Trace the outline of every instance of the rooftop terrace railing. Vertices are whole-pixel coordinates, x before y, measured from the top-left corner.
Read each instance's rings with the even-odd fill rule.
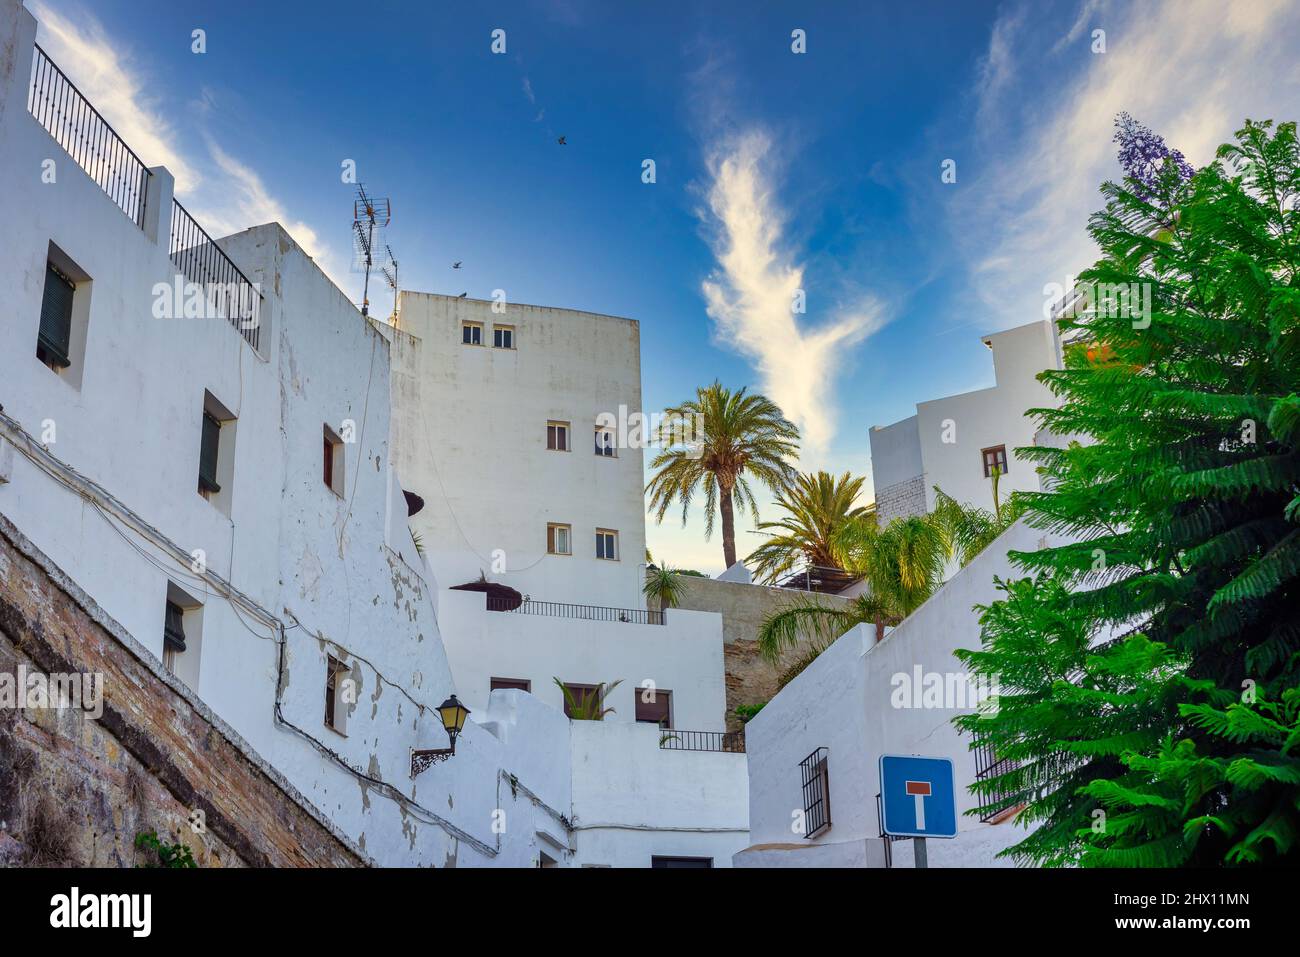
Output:
[[[170,228],[170,259],[190,281],[202,287],[208,308],[205,314],[229,320],[254,349],[259,347],[261,294],[251,282],[179,202],[174,200]]]
[[[136,225],[143,227],[149,169],[40,47],[36,44],[28,102],[29,112],[68,154]]]
[[[32,116],[105,193],[138,227],[144,228],[150,171],[38,44],[34,45],[32,77],[27,106]],[[173,200],[170,223],[169,257],[186,278],[200,287],[206,304],[202,314],[228,320],[255,350],[260,342],[261,293],[178,201]]]
[[[676,750],[733,753],[745,753],[745,740],[743,731],[726,732],[706,731],[691,731],[672,729],[662,729],[659,747],[665,750]]]
[[[660,611],[538,601],[525,598],[521,603],[514,599],[486,596],[486,609],[492,611],[570,618],[585,620],[657,625],[664,625],[664,613]]]

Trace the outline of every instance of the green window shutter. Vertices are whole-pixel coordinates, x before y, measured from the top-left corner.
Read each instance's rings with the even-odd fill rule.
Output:
[[[75,286],[57,271],[52,264],[47,263],[47,267],[42,304],[37,350],[38,357],[43,361],[59,367],[70,366],[69,351],[73,302]]]
[[[221,490],[216,480],[218,448],[221,424],[217,419],[205,411],[203,415],[199,471],[199,490],[211,493],[217,493]]]

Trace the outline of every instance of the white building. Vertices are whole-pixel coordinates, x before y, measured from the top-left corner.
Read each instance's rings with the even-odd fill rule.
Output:
[[[1060,544],[1056,538],[1045,539],[1022,521],[1009,529],[877,644],[872,627],[858,626],[842,636],[782,690],[747,725],[752,846],[735,856],[735,866],[810,867],[841,866],[857,867],[914,866],[911,840],[883,841],[876,802],[880,787],[877,761],[882,754],[913,754],[953,759],[959,833],[955,839],[926,841],[930,867],[1010,866],[995,854],[1026,836],[1009,812],[987,823],[965,813],[978,805],[968,786],[995,768],[989,753],[971,749],[971,737],[959,734],[951,719],[974,710],[986,689],[973,685],[954,650],[980,648],[980,627],[974,606],[997,599],[993,578],[1015,575],[1006,553]],[[812,787],[804,789],[804,762],[813,773]],[[942,695],[926,695],[926,688],[944,688]],[[824,807],[814,805],[823,794],[828,800]]]
[[[934,506],[936,485],[956,500],[990,510],[993,506],[990,475],[993,465],[1001,469],[999,496],[1003,503],[1013,490],[1038,491],[1040,487],[1035,465],[1016,456],[1015,449],[1035,445],[1037,426],[1026,410],[1057,405],[1056,399],[1036,377],[1043,370],[1061,368],[1061,346],[1054,321],[1042,320],[983,337],[981,341],[992,353],[996,384],[989,388],[919,403],[913,416],[887,426],[873,426],[869,433],[875,498],[881,521],[930,512]]]
[[[639,325],[633,320],[577,311],[403,291],[391,336],[395,460],[405,483],[425,504],[411,521],[439,584],[437,602],[444,643],[463,700],[474,709],[502,689],[522,689],[563,712],[567,699],[556,678],[578,699],[598,686],[619,682],[602,700],[612,711],[602,722],[574,721],[574,805],[580,861],[595,863],[662,858],[711,860],[720,865],[747,842],[745,764],[738,736],[725,734],[726,693],[721,615],[646,608],[643,448],[628,419],[641,412]],[[482,579],[518,592],[513,599],[455,587]],[[635,775],[618,770],[631,762]]]
[[[287,780],[366,858],[384,865],[649,865],[653,856],[711,859],[722,865],[747,841],[744,755],[661,749],[657,726],[630,724],[636,707],[618,702],[628,724],[571,722],[543,696],[505,689],[488,694],[470,670],[472,715],[451,758],[411,778],[410,750],[447,746],[436,705],[459,688],[443,640],[460,613],[439,596],[439,580],[412,540],[390,424],[393,369],[389,332],[369,324],[279,225],[264,225],[214,243],[173,197],[173,178],[163,167],[146,168],[35,47],[37,21],[15,0],[0,0],[0,170],[12,187],[0,196],[0,213],[9,225],[0,276],[0,511],[151,655],[155,669]],[[677,626],[610,623],[602,640],[640,648],[628,662],[599,662],[601,680],[652,678],[685,690],[674,706],[701,725],[722,695],[716,621],[683,613],[680,635],[697,635],[699,673],[656,662],[645,650]],[[615,525],[627,562],[552,580],[563,601],[583,593],[583,579],[600,580],[599,601],[628,603],[643,551],[643,530],[629,518],[624,481],[603,506],[594,486],[581,522]],[[486,623],[513,622],[516,644],[550,621],[501,613]],[[257,320],[211,293],[212,283],[226,283]],[[464,489],[490,481],[446,466]],[[438,460],[465,465],[466,450],[446,449]],[[591,463],[632,472],[631,460]],[[129,700],[131,689],[108,689],[109,700]]]

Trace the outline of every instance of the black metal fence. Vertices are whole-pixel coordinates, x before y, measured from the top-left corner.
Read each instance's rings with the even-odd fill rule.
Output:
[[[255,349],[259,347],[261,293],[179,202],[173,200],[170,234],[170,259],[190,281],[202,287],[205,303],[204,316],[227,319]]]
[[[41,48],[37,44],[33,60],[32,81],[28,99],[29,112],[69,155],[133,222],[143,227],[149,171],[145,165]]]
[[[525,599],[521,602],[515,599],[486,596],[486,607],[488,611],[508,612],[585,620],[658,625],[664,625],[664,612],[644,609],[632,609],[539,601]]]
[[[829,798],[828,750],[824,747],[819,747],[800,763],[804,809],[805,839],[811,839],[831,826]]]
[[[661,729],[660,749],[670,750],[745,753],[745,741],[743,732],[687,731],[672,729]]]
[[[976,780],[981,781],[998,777],[1019,767],[1019,762],[1011,759],[999,759],[991,745],[976,735],[973,748],[976,756]],[[1016,805],[1009,802],[1014,792],[1006,788],[998,787],[991,793],[978,794],[981,821],[987,822],[997,817]]]

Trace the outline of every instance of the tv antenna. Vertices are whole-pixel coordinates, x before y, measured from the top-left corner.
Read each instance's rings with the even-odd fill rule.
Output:
[[[385,250],[388,257],[388,264],[380,268],[393,293],[393,321],[396,322],[397,314],[399,285],[398,280],[398,264],[390,245],[385,244]]]
[[[373,198],[368,195],[363,184],[358,183],[354,207],[354,249],[357,263],[363,265],[365,277],[363,289],[362,316],[368,316],[368,287],[370,275],[374,262],[373,254],[375,230],[387,227],[391,219],[391,205],[388,198]]]

